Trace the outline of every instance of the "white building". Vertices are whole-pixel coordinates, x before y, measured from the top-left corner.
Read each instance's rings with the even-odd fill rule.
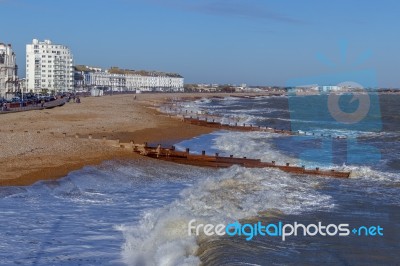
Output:
[[[12,49],[11,44],[0,43],[0,98],[5,97],[7,93],[14,93],[18,88],[17,83],[18,85],[17,71],[16,58],[15,54]]]
[[[340,86],[319,86],[319,91],[324,92],[338,91],[342,89]]]
[[[65,91],[72,91],[74,86],[73,65],[73,56],[70,50],[66,45],[54,44],[49,40],[41,42],[36,39],[33,39],[32,44],[26,44],[26,74],[27,90],[36,93],[40,93],[46,91],[52,92]]]
[[[143,71],[125,70],[114,67],[108,70],[104,71],[100,69],[87,66],[75,66],[75,85],[77,90],[89,90],[92,88],[99,88],[107,90],[120,91],[183,91],[184,82],[184,78],[178,74],[150,71]]]

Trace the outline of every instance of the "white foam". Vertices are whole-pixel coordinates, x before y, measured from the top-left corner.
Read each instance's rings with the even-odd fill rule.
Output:
[[[245,156],[249,158],[260,159],[265,162],[276,161],[277,164],[283,164],[287,163],[294,164],[298,164],[300,160],[285,155],[274,149],[271,143],[273,137],[279,137],[279,135],[265,132],[224,132],[223,134],[219,134],[214,143],[214,148],[219,150],[223,152],[227,155],[233,155],[237,157]]]
[[[202,99],[194,101],[196,104],[207,104],[212,102],[212,99],[208,98],[202,98]]]
[[[174,212],[171,212],[167,209],[156,209],[151,212],[147,212],[138,226],[120,226],[115,228],[122,232],[126,240],[123,251],[123,259],[129,265],[198,265],[201,261],[194,255],[197,248],[196,240],[194,236],[190,237],[182,232],[187,232],[187,226],[188,220]]]
[[[191,187],[182,191],[180,199],[163,208],[155,210],[150,210],[144,214],[139,225],[124,225],[117,228],[124,233],[126,241],[123,252],[124,261],[130,265],[176,265],[196,265],[200,263],[195,256],[197,247],[196,238],[188,235],[188,222],[193,219],[202,223],[229,223],[239,219],[255,216],[261,211],[272,209],[277,209],[287,214],[294,214],[316,209],[329,209],[334,207],[331,197],[315,191],[314,187],[318,185],[318,181],[293,178],[288,174],[272,169],[247,169],[235,166],[230,168],[216,171],[214,175],[200,181]]]
[[[342,169],[353,172],[352,173],[350,178],[362,180],[376,181],[380,181],[387,182],[391,184],[399,184],[400,186],[400,174],[398,173],[383,172],[378,170],[373,169],[369,166],[359,166],[349,165],[351,166],[344,165]]]

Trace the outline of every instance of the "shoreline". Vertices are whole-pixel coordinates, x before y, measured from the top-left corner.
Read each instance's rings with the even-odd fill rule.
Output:
[[[0,186],[24,186],[31,185],[40,180],[54,180],[65,176],[72,171],[91,165],[98,165],[105,161],[120,159],[125,160],[143,158],[129,149],[120,148],[114,145],[100,144],[92,139],[105,137],[109,140],[118,140],[122,143],[128,143],[132,140],[136,143],[150,142],[171,143],[213,132],[215,129],[184,123],[176,117],[171,117],[156,110],[157,107],[168,101],[175,100],[181,101],[215,97],[227,97],[235,94],[201,93],[161,93],[157,94],[138,94],[136,101],[133,95],[120,95],[97,97],[83,97],[81,104],[69,103],[59,108],[5,114],[0,116],[0,166],[2,170],[0,174]],[[259,94],[245,94],[241,93],[237,95],[261,95]]]

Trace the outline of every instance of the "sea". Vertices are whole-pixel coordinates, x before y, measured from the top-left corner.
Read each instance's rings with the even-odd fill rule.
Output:
[[[194,153],[229,155],[273,161],[279,164],[303,165],[307,168],[333,169],[352,172],[349,179],[290,174],[273,168],[255,169],[236,166],[225,169],[204,168],[146,159],[107,161],[98,166],[88,166],[73,172],[58,180],[41,181],[27,187],[0,187],[0,265],[268,265],[400,265],[400,115],[398,111],[400,95],[371,95],[368,101],[368,111],[360,108],[362,98],[347,95],[335,100],[326,95],[290,96],[232,97],[200,99],[193,101],[177,101],[163,108],[164,112],[215,120],[227,124],[241,124],[290,130],[297,134],[291,135],[254,131],[250,132],[238,132],[222,130],[173,143],[178,150],[188,148]],[[347,224],[349,229],[361,229],[346,236],[328,235],[290,235],[284,241],[280,236],[258,235],[247,241],[245,235],[223,236],[188,233],[188,223],[193,220],[203,224],[260,223],[269,224]],[[372,227],[381,229],[378,234],[368,230]],[[343,113],[358,113],[358,116],[343,116]]]

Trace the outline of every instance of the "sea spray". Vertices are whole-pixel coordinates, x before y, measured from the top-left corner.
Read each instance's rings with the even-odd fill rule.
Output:
[[[138,225],[126,225],[119,227],[126,239],[122,254],[125,262],[131,265],[147,262],[143,265],[187,265],[187,263],[195,263],[196,258],[197,242],[196,237],[187,235],[187,226],[189,221],[193,219],[209,223],[229,222],[248,217],[255,216],[267,209],[277,209],[286,214],[293,214],[318,209],[329,209],[334,207],[331,197],[321,194],[313,189],[319,181],[313,180],[302,181],[276,169],[249,169],[236,166],[230,168],[215,171],[213,176],[200,180],[192,186],[182,191],[179,199],[162,208],[147,210]]]

